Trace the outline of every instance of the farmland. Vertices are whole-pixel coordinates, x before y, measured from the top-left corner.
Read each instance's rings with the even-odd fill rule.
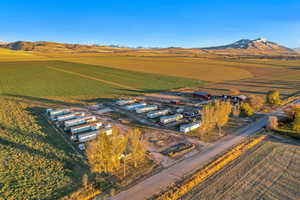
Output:
[[[180,57],[176,55],[158,56],[139,56],[120,54],[51,54],[5,50],[0,50],[0,148],[4,150],[0,154],[0,181],[0,198],[15,199],[57,199],[80,188],[82,175],[89,170],[56,131],[50,127],[41,114],[45,108],[54,108],[78,103],[85,105],[91,101],[97,103],[102,99],[116,98],[181,88],[195,88],[212,93],[225,93],[232,88],[239,89],[244,94],[259,94],[264,95],[269,89],[279,89],[283,95],[289,95],[299,91],[300,86],[299,61],[288,61],[241,59],[229,59],[213,57]],[[293,148],[298,151],[295,145],[281,144],[270,141],[249,156],[249,165],[256,162],[255,158],[261,158],[259,151],[271,158],[275,151],[283,154],[292,157],[286,149]],[[273,160],[264,160],[269,167]],[[259,171],[251,178],[260,177]],[[273,166],[280,169],[280,162]],[[203,193],[198,193],[196,188],[196,198]],[[282,167],[287,163],[282,162]],[[247,161],[242,161],[240,165]]]
[[[159,75],[154,75],[145,73],[114,69],[105,67],[95,66],[58,61],[20,61],[16,62],[0,62],[0,74],[1,78],[0,85],[0,92],[3,94],[32,96],[65,97],[76,96],[84,99],[92,97],[98,97],[117,96],[123,94],[132,94],[140,92],[156,90],[166,90],[174,88],[193,86],[198,86],[202,84],[200,81],[174,77]]]
[[[207,181],[201,184],[182,199],[194,200],[199,199],[299,199],[300,195],[299,191],[299,168],[300,164],[299,161],[300,149],[299,142],[282,139],[272,138],[253,151],[243,156]]]
[[[62,138],[58,134],[43,118],[37,104],[31,103],[25,103],[20,99],[4,98],[0,98],[0,166],[0,198],[15,200],[20,199],[56,199],[81,187],[81,175],[86,172],[87,168]]]

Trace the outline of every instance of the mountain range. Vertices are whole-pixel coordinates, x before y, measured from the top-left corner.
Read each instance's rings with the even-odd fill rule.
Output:
[[[296,56],[300,56],[300,49],[291,49],[267,40],[263,38],[259,38],[254,40],[246,39],[242,39],[235,42],[231,44],[211,47],[199,48],[182,48],[178,47],[160,48],[137,48],[121,47],[113,45],[109,46],[74,44],[61,43],[42,41],[34,42],[20,41],[8,43],[4,42],[0,42],[0,47],[15,50],[32,51],[48,53],[52,52],[61,53],[104,53],[127,52],[137,52],[142,53],[148,52],[179,54],[206,54],[229,55],[243,55],[241,56],[263,55],[280,56],[278,55]]]

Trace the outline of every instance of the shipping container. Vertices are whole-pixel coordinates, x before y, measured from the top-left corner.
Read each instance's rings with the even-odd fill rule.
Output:
[[[190,124],[185,124],[181,125],[179,129],[180,129],[180,132],[186,133],[196,129],[200,127],[201,123],[200,121],[196,121],[198,122],[188,123]]]
[[[169,113],[169,110],[167,109],[162,110],[154,111],[147,113],[147,117],[152,119],[153,118],[154,118],[165,115]]]
[[[127,104],[131,104],[135,102],[137,100],[133,99],[123,99],[116,101],[116,104],[120,106],[126,105]]]
[[[74,119],[77,119],[85,116],[85,113],[83,112],[73,112],[75,113],[65,114],[67,115],[62,115],[58,116],[55,120],[60,121],[60,122]]]
[[[143,102],[139,102],[141,103],[136,103],[125,106],[123,108],[127,110],[132,111],[146,106],[147,104]]]
[[[79,133],[92,130],[96,130],[100,128],[102,125],[102,123],[101,122],[97,122],[95,123],[87,124],[76,126],[70,128],[70,132],[73,134]]]
[[[158,109],[158,106],[156,105],[150,105],[137,109],[136,110],[137,113],[143,113],[156,110]]]
[[[175,115],[164,116],[160,117],[160,122],[164,124],[166,124],[171,122],[176,121],[183,118],[183,115],[181,114],[173,114]]]
[[[71,112],[71,109],[59,109],[55,110],[51,109],[47,109],[46,112],[49,117],[53,119],[54,118],[60,115],[63,115]]]
[[[79,125],[90,122],[95,122],[96,120],[96,116],[89,116],[85,117],[77,119],[69,120],[64,122],[64,126],[67,131],[70,127]]]

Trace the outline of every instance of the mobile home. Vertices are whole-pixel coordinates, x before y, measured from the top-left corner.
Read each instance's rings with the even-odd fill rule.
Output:
[[[129,111],[131,111],[139,109],[146,106],[147,104],[143,102],[139,102],[141,103],[136,103],[127,105],[123,107],[125,109]]]
[[[195,122],[187,124],[180,125],[180,132],[186,133],[196,129],[200,127],[201,123],[198,121],[196,122]]]
[[[70,132],[73,134],[79,133],[92,130],[96,130],[100,128],[102,125],[102,123],[101,122],[97,122],[95,123],[87,124],[76,126],[70,128]]]
[[[53,119],[58,116],[61,115],[63,115],[71,112],[71,109],[67,109],[68,108],[64,109],[59,109],[55,110],[51,109],[47,109],[46,112],[49,117]]]
[[[116,101],[116,104],[120,106],[121,106],[134,103],[135,101],[135,99],[123,99]]]
[[[147,112],[147,117],[152,119],[157,117],[165,115],[169,113],[169,110],[167,109],[163,109],[165,110],[152,111],[148,113]]]
[[[160,117],[160,122],[164,124],[166,124],[171,122],[176,121],[183,118],[183,115],[181,114],[173,114],[175,115],[164,116]]]
[[[75,119],[80,118],[85,116],[85,113],[83,112],[75,112],[73,113],[68,114],[64,115],[61,115],[56,118],[56,120],[61,122],[64,121]]]
[[[64,126],[67,131],[70,127],[79,125],[90,122],[95,122],[97,120],[96,117],[97,116],[88,116],[84,117],[81,118],[77,119],[76,119],[65,121],[64,122]]]
[[[136,113],[143,113],[156,110],[158,109],[158,106],[156,105],[149,105],[138,109],[136,109]]]

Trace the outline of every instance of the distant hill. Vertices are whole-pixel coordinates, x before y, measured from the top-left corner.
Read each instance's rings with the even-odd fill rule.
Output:
[[[7,43],[8,42],[0,41],[0,45],[6,45]]]
[[[294,51],[296,51],[300,53],[300,48],[295,48]]]
[[[117,45],[103,46],[97,45],[75,44],[59,43],[55,42],[39,41],[36,42],[20,41],[8,43],[3,42],[2,44],[0,41],[0,48],[6,48],[12,50],[32,51],[36,52],[45,53],[71,53],[69,54],[78,53],[122,53],[127,55],[138,56],[165,56],[169,55],[184,56],[213,55],[230,56],[276,56],[274,57],[283,56],[299,56],[300,54],[293,50],[262,38],[259,38],[254,40],[243,39],[231,44],[213,47],[201,48],[183,48],[179,47],[159,48],[145,48],[141,47],[137,48],[122,47]]]
[[[126,49],[126,48],[115,47],[105,46],[93,45],[73,44],[61,43],[42,41],[33,42],[23,41],[17,41],[15,42],[0,44],[0,47],[9,49],[14,50],[33,51],[49,53],[94,53],[113,52],[118,51]]]
[[[231,54],[229,53],[240,54],[247,54],[251,55],[260,54],[264,54],[269,55],[280,54],[297,54],[294,50],[283,46],[273,42],[267,40],[263,38],[259,38],[254,40],[246,39],[242,39],[238,41],[231,44],[219,46],[202,48],[203,50],[207,50],[212,51],[216,53],[222,53],[227,54],[225,53]]]

